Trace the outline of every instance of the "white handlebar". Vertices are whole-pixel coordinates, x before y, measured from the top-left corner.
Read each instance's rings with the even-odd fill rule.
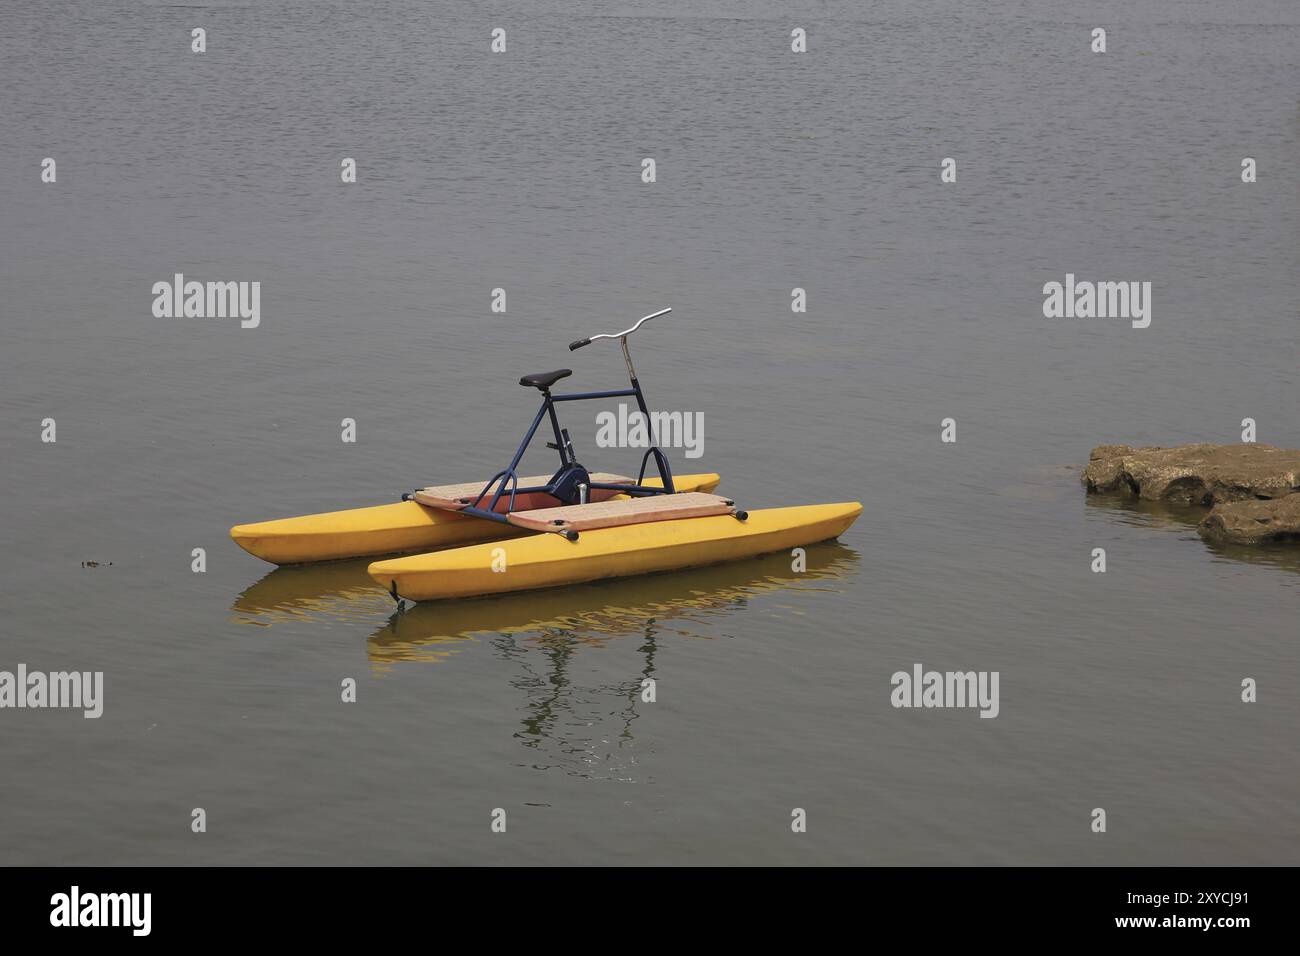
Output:
[[[625,348],[626,344],[625,337],[636,331],[644,323],[649,320],[663,315],[673,311],[670,307],[643,317],[630,328],[619,333],[607,333],[597,334],[571,343],[569,347],[571,351],[583,347],[598,339],[623,339]]]
[[[652,314],[643,317],[639,320],[630,328],[620,333],[604,334],[598,334],[590,337],[591,341],[608,338],[621,338],[634,332],[644,323],[649,320],[663,315],[672,311],[671,306]]]

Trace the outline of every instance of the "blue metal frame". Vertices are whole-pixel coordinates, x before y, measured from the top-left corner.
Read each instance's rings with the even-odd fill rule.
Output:
[[[576,461],[566,429],[561,428],[555,406],[559,402],[597,400],[633,396],[648,425],[650,414],[639,382],[634,376],[631,380],[632,388],[592,392],[552,395],[549,388],[542,388],[543,400],[524,438],[508,466],[491,477],[477,497],[459,513],[508,524],[508,514],[513,511],[517,494],[543,493],[566,500],[555,492],[574,477],[585,478],[589,489],[612,490],[636,497],[675,493],[671,470],[667,458],[656,444],[651,446],[643,456],[636,484],[631,485],[591,482],[585,469]],[[519,488],[517,469],[545,416],[549,417],[555,438],[548,446],[557,450],[561,460],[560,468],[546,485]],[[648,461],[653,454],[663,487],[648,487],[643,485]],[[507,508],[502,513],[495,510],[508,491]],[[490,493],[491,497],[485,507],[478,507]]]

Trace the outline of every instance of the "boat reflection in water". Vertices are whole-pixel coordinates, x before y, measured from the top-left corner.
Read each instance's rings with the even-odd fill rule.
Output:
[[[322,564],[281,567],[270,572],[239,595],[232,607],[237,622],[267,627],[278,624],[316,620],[334,622],[369,624],[392,613],[394,605],[387,593],[378,588],[366,571],[370,558]]]
[[[806,547],[806,570],[794,572],[789,552],[707,567],[479,599],[425,603],[394,614],[392,599],[365,574],[366,560],[322,567],[277,569],[240,596],[234,607],[238,619],[265,626],[287,621],[326,620],[352,622],[387,617],[389,622],[367,637],[367,654],[377,676],[402,664],[440,662],[468,649],[487,650],[506,665],[494,670],[522,697],[514,736],[528,755],[524,766],[540,771],[627,782],[642,779],[644,771],[632,728],[639,716],[646,679],[655,677],[661,638],[697,638],[718,632],[713,625],[762,601],[762,611],[782,606],[783,598],[814,592],[838,592],[856,572],[860,555],[842,544],[831,542]],[[617,655],[582,653],[589,648],[632,637]],[[485,706],[497,709],[501,702],[493,697]]]
[[[241,594],[232,606],[236,621],[266,627],[292,622],[373,623],[378,616],[388,621],[367,640],[368,659],[380,667],[406,662],[437,662],[473,638],[489,635],[531,635],[538,638],[560,633],[584,643],[599,643],[644,632],[647,621],[665,622],[744,609],[755,596],[781,591],[836,590],[834,582],[852,575],[859,561],[858,553],[834,541],[806,547],[806,571],[794,572],[790,553],[783,552],[726,564],[551,589],[475,599],[408,605],[404,613],[394,614],[392,599],[366,575],[367,560],[275,569]]]
[[[831,583],[848,576],[858,564],[858,553],[835,542],[806,547],[806,570],[794,573],[790,554],[784,552],[742,561],[686,570],[471,600],[420,604],[391,619],[368,639],[369,659],[376,664],[439,660],[438,647],[478,635],[529,635],[539,640],[558,635],[586,644],[601,644],[618,638],[644,634],[648,622],[663,627],[671,622],[743,609],[757,595],[781,591],[836,590]]]
[[[721,633],[716,625],[732,615],[748,613],[751,603],[761,602],[765,611],[797,593],[834,592],[856,571],[858,553],[835,542],[806,548],[806,571],[794,573],[789,552],[716,566],[468,601],[425,603],[394,617],[367,640],[371,665],[380,670],[415,661],[437,661],[464,647],[486,648],[503,663],[500,672],[520,698],[514,737],[528,757],[521,765],[537,771],[628,783],[643,781],[649,771],[634,734],[634,724],[643,714],[647,679],[657,678],[659,651],[669,653],[683,639],[698,639]],[[591,653],[593,648],[616,642],[622,653]]]

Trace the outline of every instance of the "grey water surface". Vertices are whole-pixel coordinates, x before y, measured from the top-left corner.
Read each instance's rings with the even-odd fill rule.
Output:
[[[1196,512],[1085,498],[1077,478],[1092,445],[1240,441],[1242,418],[1256,419],[1261,442],[1300,446],[1297,329],[1300,10],[1293,2],[640,2],[285,2],[178,4],[54,0],[0,10],[0,669],[104,671],[104,713],[0,709],[0,864],[324,864],[1284,864],[1300,860],[1300,560],[1283,552],[1211,549],[1195,535]],[[625,370],[611,342],[570,354],[566,343],[672,305],[632,340],[651,405],[704,415],[703,457],[671,456],[678,473],[716,471],[745,508],[861,499],[866,511],[839,542],[810,547],[803,575],[785,554],[715,568],[417,609],[400,618],[360,562],[274,571],[229,541],[232,524],[392,501],[414,486],[485,478],[506,463],[535,406],[518,376],[567,365],[574,388],[619,387]],[[261,282],[261,322],[153,317],[151,286],[180,272],[193,279]],[[891,707],[891,674],[924,668],[1000,672],[1000,713]],[[1043,284],[1078,278],[1152,282],[1152,323],[1043,317]],[[594,409],[564,408],[584,464],[635,469],[637,451],[596,449]],[[789,52],[794,27],[808,30],[808,53]],[[492,28],[507,30],[507,53],[489,53]],[[358,183],[340,182],[342,158],[357,159]],[[1107,53],[1089,51],[1095,26],[1108,29]],[[939,182],[944,157],[957,159],[958,182]],[[190,53],[192,28],[207,30],[207,53]],[[1258,703],[1240,701],[1242,679],[1258,680]],[[791,313],[794,287],[807,289],[808,313]],[[507,314],[488,309],[496,287],[508,290]],[[1257,160],[1258,182],[1241,182],[1242,158]],[[1091,572],[1093,548],[1107,549],[1108,572]],[[41,183],[43,158],[57,160],[57,183]],[[957,443],[940,442],[942,419],[955,418]],[[342,419],[356,419],[358,441],[340,441]],[[657,183],[641,182],[643,158],[656,159]]]

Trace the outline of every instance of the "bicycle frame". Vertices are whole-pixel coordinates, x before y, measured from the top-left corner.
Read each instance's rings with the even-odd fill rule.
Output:
[[[636,483],[631,485],[591,481],[587,470],[577,462],[567,430],[560,426],[555,403],[633,397],[648,426],[651,420],[645,397],[631,361],[625,334],[621,338],[630,378],[631,388],[578,393],[552,395],[548,387],[543,389],[542,403],[509,465],[492,476],[477,497],[459,513],[508,524],[508,514],[513,511],[517,494],[544,493],[566,503],[585,501],[590,490],[608,490],[636,497],[675,493],[670,465],[657,443],[657,436],[652,436],[652,443],[643,456]],[[548,447],[557,449],[561,460],[561,466],[546,485],[518,487],[517,468],[545,418],[549,418],[555,439]],[[648,487],[643,484],[648,463],[652,455],[662,482],[662,487]],[[497,511],[498,504],[508,494],[505,511]],[[486,505],[479,507],[489,495]]]

